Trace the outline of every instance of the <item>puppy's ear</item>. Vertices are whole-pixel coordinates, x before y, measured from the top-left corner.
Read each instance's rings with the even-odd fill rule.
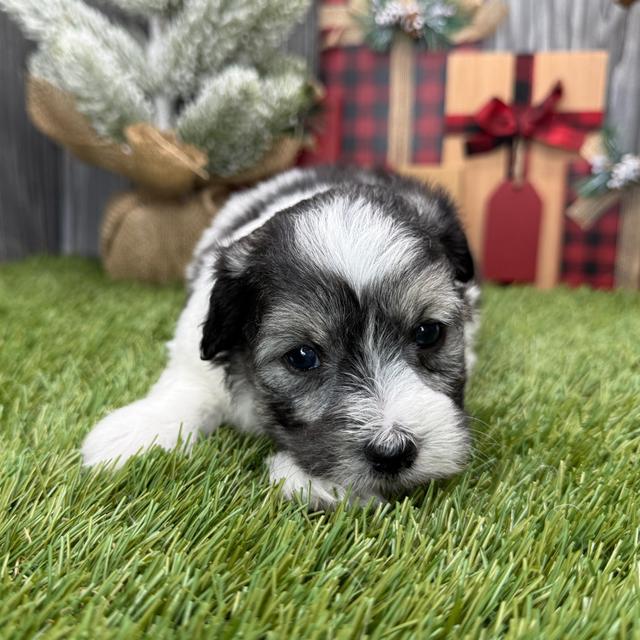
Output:
[[[452,224],[447,224],[441,236],[441,240],[446,254],[454,267],[456,280],[465,283],[474,278],[475,271],[474,262],[468,244],[466,237],[459,223],[455,219]]]
[[[450,197],[443,191],[438,191],[437,196],[439,209],[444,214],[440,221],[441,226],[439,236],[446,255],[451,262],[454,268],[456,280],[465,283],[474,278],[475,270],[473,258],[469,248],[466,236],[461,225],[458,210]]]
[[[423,226],[425,234],[431,238],[436,235],[447,257],[453,266],[456,280],[466,283],[473,279],[475,274],[474,263],[460,220],[456,205],[448,193],[440,187],[431,185],[427,186],[421,183],[411,179],[395,177],[395,181],[399,184],[399,191],[408,202],[417,210],[419,223]]]
[[[250,283],[249,275],[245,272],[235,272],[227,268],[223,262],[217,270],[217,276],[211,292],[208,314],[203,325],[200,349],[201,360],[214,360],[221,363],[225,362],[229,353],[241,347],[246,339],[246,328],[248,320],[252,315],[255,308],[255,295]]]

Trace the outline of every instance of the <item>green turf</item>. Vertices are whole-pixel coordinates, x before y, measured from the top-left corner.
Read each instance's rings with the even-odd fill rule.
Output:
[[[283,503],[268,485],[262,461],[271,445],[224,429],[197,445],[192,458],[157,451],[135,461],[113,476],[82,470],[76,447],[93,423],[112,409],[141,395],[163,367],[163,350],[183,301],[182,290],[109,283],[94,263],[75,259],[42,258],[0,267],[0,638],[43,638],[311,638],[640,638],[640,611],[640,297],[628,294],[559,290],[548,294],[520,288],[486,290],[478,366],[468,397],[478,449],[469,470],[456,479],[433,485],[374,513],[342,507],[329,514],[307,513],[302,505]]]

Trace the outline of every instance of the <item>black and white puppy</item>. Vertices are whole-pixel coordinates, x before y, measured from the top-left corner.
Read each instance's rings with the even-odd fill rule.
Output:
[[[232,197],[202,237],[188,271],[190,295],[169,346],[169,365],[146,397],[107,415],[88,435],[82,449],[86,465],[117,459],[118,464],[155,444],[170,450],[183,440],[193,443],[199,433],[209,434],[223,423],[273,437],[279,451],[268,462],[272,481],[281,482],[287,497],[300,492],[315,506],[329,506],[347,493],[365,499],[387,495],[460,471],[469,455],[470,441],[463,404],[465,384],[471,365],[477,288],[474,282],[474,265],[454,207],[444,193],[394,175],[357,170],[295,169]]]

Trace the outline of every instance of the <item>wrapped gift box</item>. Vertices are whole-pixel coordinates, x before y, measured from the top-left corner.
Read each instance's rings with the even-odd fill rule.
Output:
[[[501,282],[534,282],[541,288],[551,287],[561,280],[565,237],[567,194],[570,164],[578,158],[577,150],[588,132],[595,132],[602,123],[606,86],[606,52],[545,52],[525,57],[507,53],[455,52],[448,56],[445,112],[447,131],[443,146],[442,163],[460,167],[463,172],[461,210],[474,255],[489,278]],[[567,267],[578,252],[577,243],[589,241],[574,234],[568,234],[573,246],[567,248]],[[543,110],[546,115],[537,121]],[[496,109],[497,99],[502,106]]]
[[[322,32],[322,47],[320,75],[329,97],[340,93],[342,115],[340,159],[366,166],[387,164],[393,166],[414,162],[436,164],[440,162],[442,148],[446,65],[446,54],[442,51],[427,51],[422,44],[403,33],[398,32],[388,53],[377,53],[366,45],[361,17],[372,10],[370,0],[326,0],[320,4],[320,25]],[[491,33],[508,12],[502,0],[460,0],[461,7],[471,16],[471,23],[451,36],[457,45],[471,47],[471,43]],[[329,129],[325,135],[332,135]]]
[[[616,287],[634,290],[640,289],[640,179],[632,177],[633,172],[616,185],[611,184],[612,174],[597,168],[596,176],[603,176],[607,181],[605,189],[579,196],[572,192],[566,213],[570,219],[566,227],[563,268],[563,280],[571,285],[587,283],[597,287]],[[614,153],[614,164],[632,166],[636,163],[640,164],[640,157],[630,154],[619,156]],[[590,173],[588,164],[574,168],[574,173],[584,177]]]
[[[560,281],[571,286],[587,285],[596,288],[610,289],[617,283],[615,278],[620,216],[620,202],[613,202],[592,225],[583,228],[568,215],[565,220]],[[590,165],[585,161],[578,161],[570,164],[566,193],[566,207],[568,211],[577,198],[575,187],[579,180],[590,175]]]
[[[358,46],[334,46],[323,51],[321,57],[322,81],[329,95],[341,94],[342,139],[340,143],[341,160],[367,166],[394,164],[409,162],[436,164],[440,162],[443,138],[446,56],[444,52],[415,51],[411,65],[412,80],[405,77],[403,81],[413,85],[413,98],[410,111],[411,122],[402,121],[401,126],[411,125],[409,157],[397,157],[398,152],[394,151],[393,124],[390,125],[391,68],[392,58],[390,54],[377,53],[362,45]]]

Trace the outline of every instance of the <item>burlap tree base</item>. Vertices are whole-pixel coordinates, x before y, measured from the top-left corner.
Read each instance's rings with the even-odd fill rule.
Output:
[[[112,278],[120,280],[137,280],[152,283],[165,283],[183,280],[186,267],[191,258],[194,247],[202,233],[226,199],[228,192],[223,186],[205,188],[199,192],[172,199],[154,196],[140,191],[125,192],[114,197],[107,206],[101,230],[101,253],[105,270]]]
[[[251,185],[282,171],[292,166],[303,143],[301,139],[283,136],[273,147],[258,165],[236,175],[217,182],[194,192],[179,196],[158,195],[154,187],[154,196],[148,191],[131,191],[116,195],[106,207],[101,230],[101,253],[105,270],[112,278],[122,280],[138,280],[153,283],[164,283],[183,280],[185,268],[189,262],[196,243],[232,190]]]

